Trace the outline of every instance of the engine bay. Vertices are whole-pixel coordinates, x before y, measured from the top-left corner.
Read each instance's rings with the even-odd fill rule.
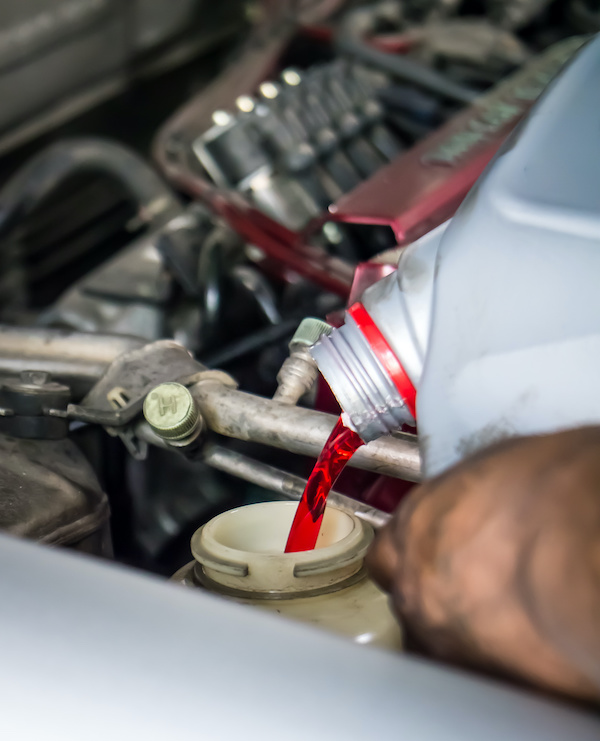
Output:
[[[0,236],[3,241],[0,305],[0,531],[22,538],[88,555],[193,585],[194,532],[221,514],[244,505],[300,500],[311,468],[341,411],[307,353],[315,326],[298,330],[306,316],[335,327],[342,323],[345,309],[382,277],[393,274],[403,249],[448,220],[554,79],[600,26],[600,14],[585,0],[379,0],[372,2],[254,0],[250,3],[144,2],[38,2],[30,17],[17,2],[14,13],[0,11],[0,88],[6,89],[0,128]],[[423,476],[417,429],[408,425],[359,449],[336,484],[329,503],[376,531]],[[27,86],[28,75],[37,79],[37,90]]]

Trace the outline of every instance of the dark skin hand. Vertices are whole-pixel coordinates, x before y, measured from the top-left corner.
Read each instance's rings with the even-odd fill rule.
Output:
[[[478,667],[581,700],[600,701],[600,427],[590,427],[544,436],[508,440],[475,456],[415,489],[376,539],[367,560],[374,577],[391,596],[395,609],[412,636],[432,655],[451,662]]]

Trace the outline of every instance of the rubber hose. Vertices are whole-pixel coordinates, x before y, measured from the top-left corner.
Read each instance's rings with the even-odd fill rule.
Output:
[[[162,222],[167,214],[171,215],[182,206],[173,192],[141,157],[119,144],[107,140],[90,138],[62,140],[46,148],[32,158],[14,174],[0,191],[0,238],[5,238],[10,231],[70,176],[84,172],[94,172],[107,175],[120,183],[134,203],[138,206],[140,218],[148,225]]]
[[[365,64],[386,72],[398,79],[408,82],[450,100],[464,104],[471,104],[479,94],[477,91],[451,80],[439,73],[403,56],[391,54],[377,50],[358,38],[345,34],[336,37],[335,47],[341,53]]]

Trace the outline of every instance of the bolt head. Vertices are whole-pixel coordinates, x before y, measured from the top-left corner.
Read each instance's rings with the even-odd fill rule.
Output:
[[[216,126],[223,127],[227,126],[232,122],[233,118],[227,111],[222,110],[218,110],[213,112],[212,117],[213,122]]]
[[[144,402],[143,409],[144,417],[156,434],[167,441],[177,441],[192,435],[198,428],[200,417],[196,403],[188,389],[179,383],[167,382],[159,385],[149,392]]]
[[[20,378],[21,382],[28,385],[41,387],[44,386],[50,382],[50,374],[43,371],[31,371],[27,370],[20,373]]]
[[[259,88],[260,92],[263,97],[271,100],[277,98],[280,91],[278,86],[272,82],[268,81],[261,84]]]
[[[297,86],[301,84],[302,80],[301,74],[297,70],[292,68],[288,68],[282,72],[282,78],[285,83],[290,86]]]
[[[255,102],[250,96],[246,95],[240,95],[236,100],[236,106],[239,110],[243,112],[248,113],[252,112],[255,108]]]

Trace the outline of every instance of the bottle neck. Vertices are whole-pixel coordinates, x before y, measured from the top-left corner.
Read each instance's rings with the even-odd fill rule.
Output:
[[[320,340],[310,351],[314,359],[356,432],[367,442],[398,430],[404,424],[414,425],[416,392],[400,361],[379,329],[361,303],[356,303],[348,310],[345,324]]]
[[[194,534],[191,541],[191,550],[196,562],[195,577],[198,582],[216,591],[248,599],[288,599],[324,594],[344,588],[364,578],[363,560],[373,538],[373,529],[353,514],[328,505],[324,514],[318,546],[313,550],[284,554],[284,549],[297,506],[297,502],[262,502],[227,511],[209,521]]]

